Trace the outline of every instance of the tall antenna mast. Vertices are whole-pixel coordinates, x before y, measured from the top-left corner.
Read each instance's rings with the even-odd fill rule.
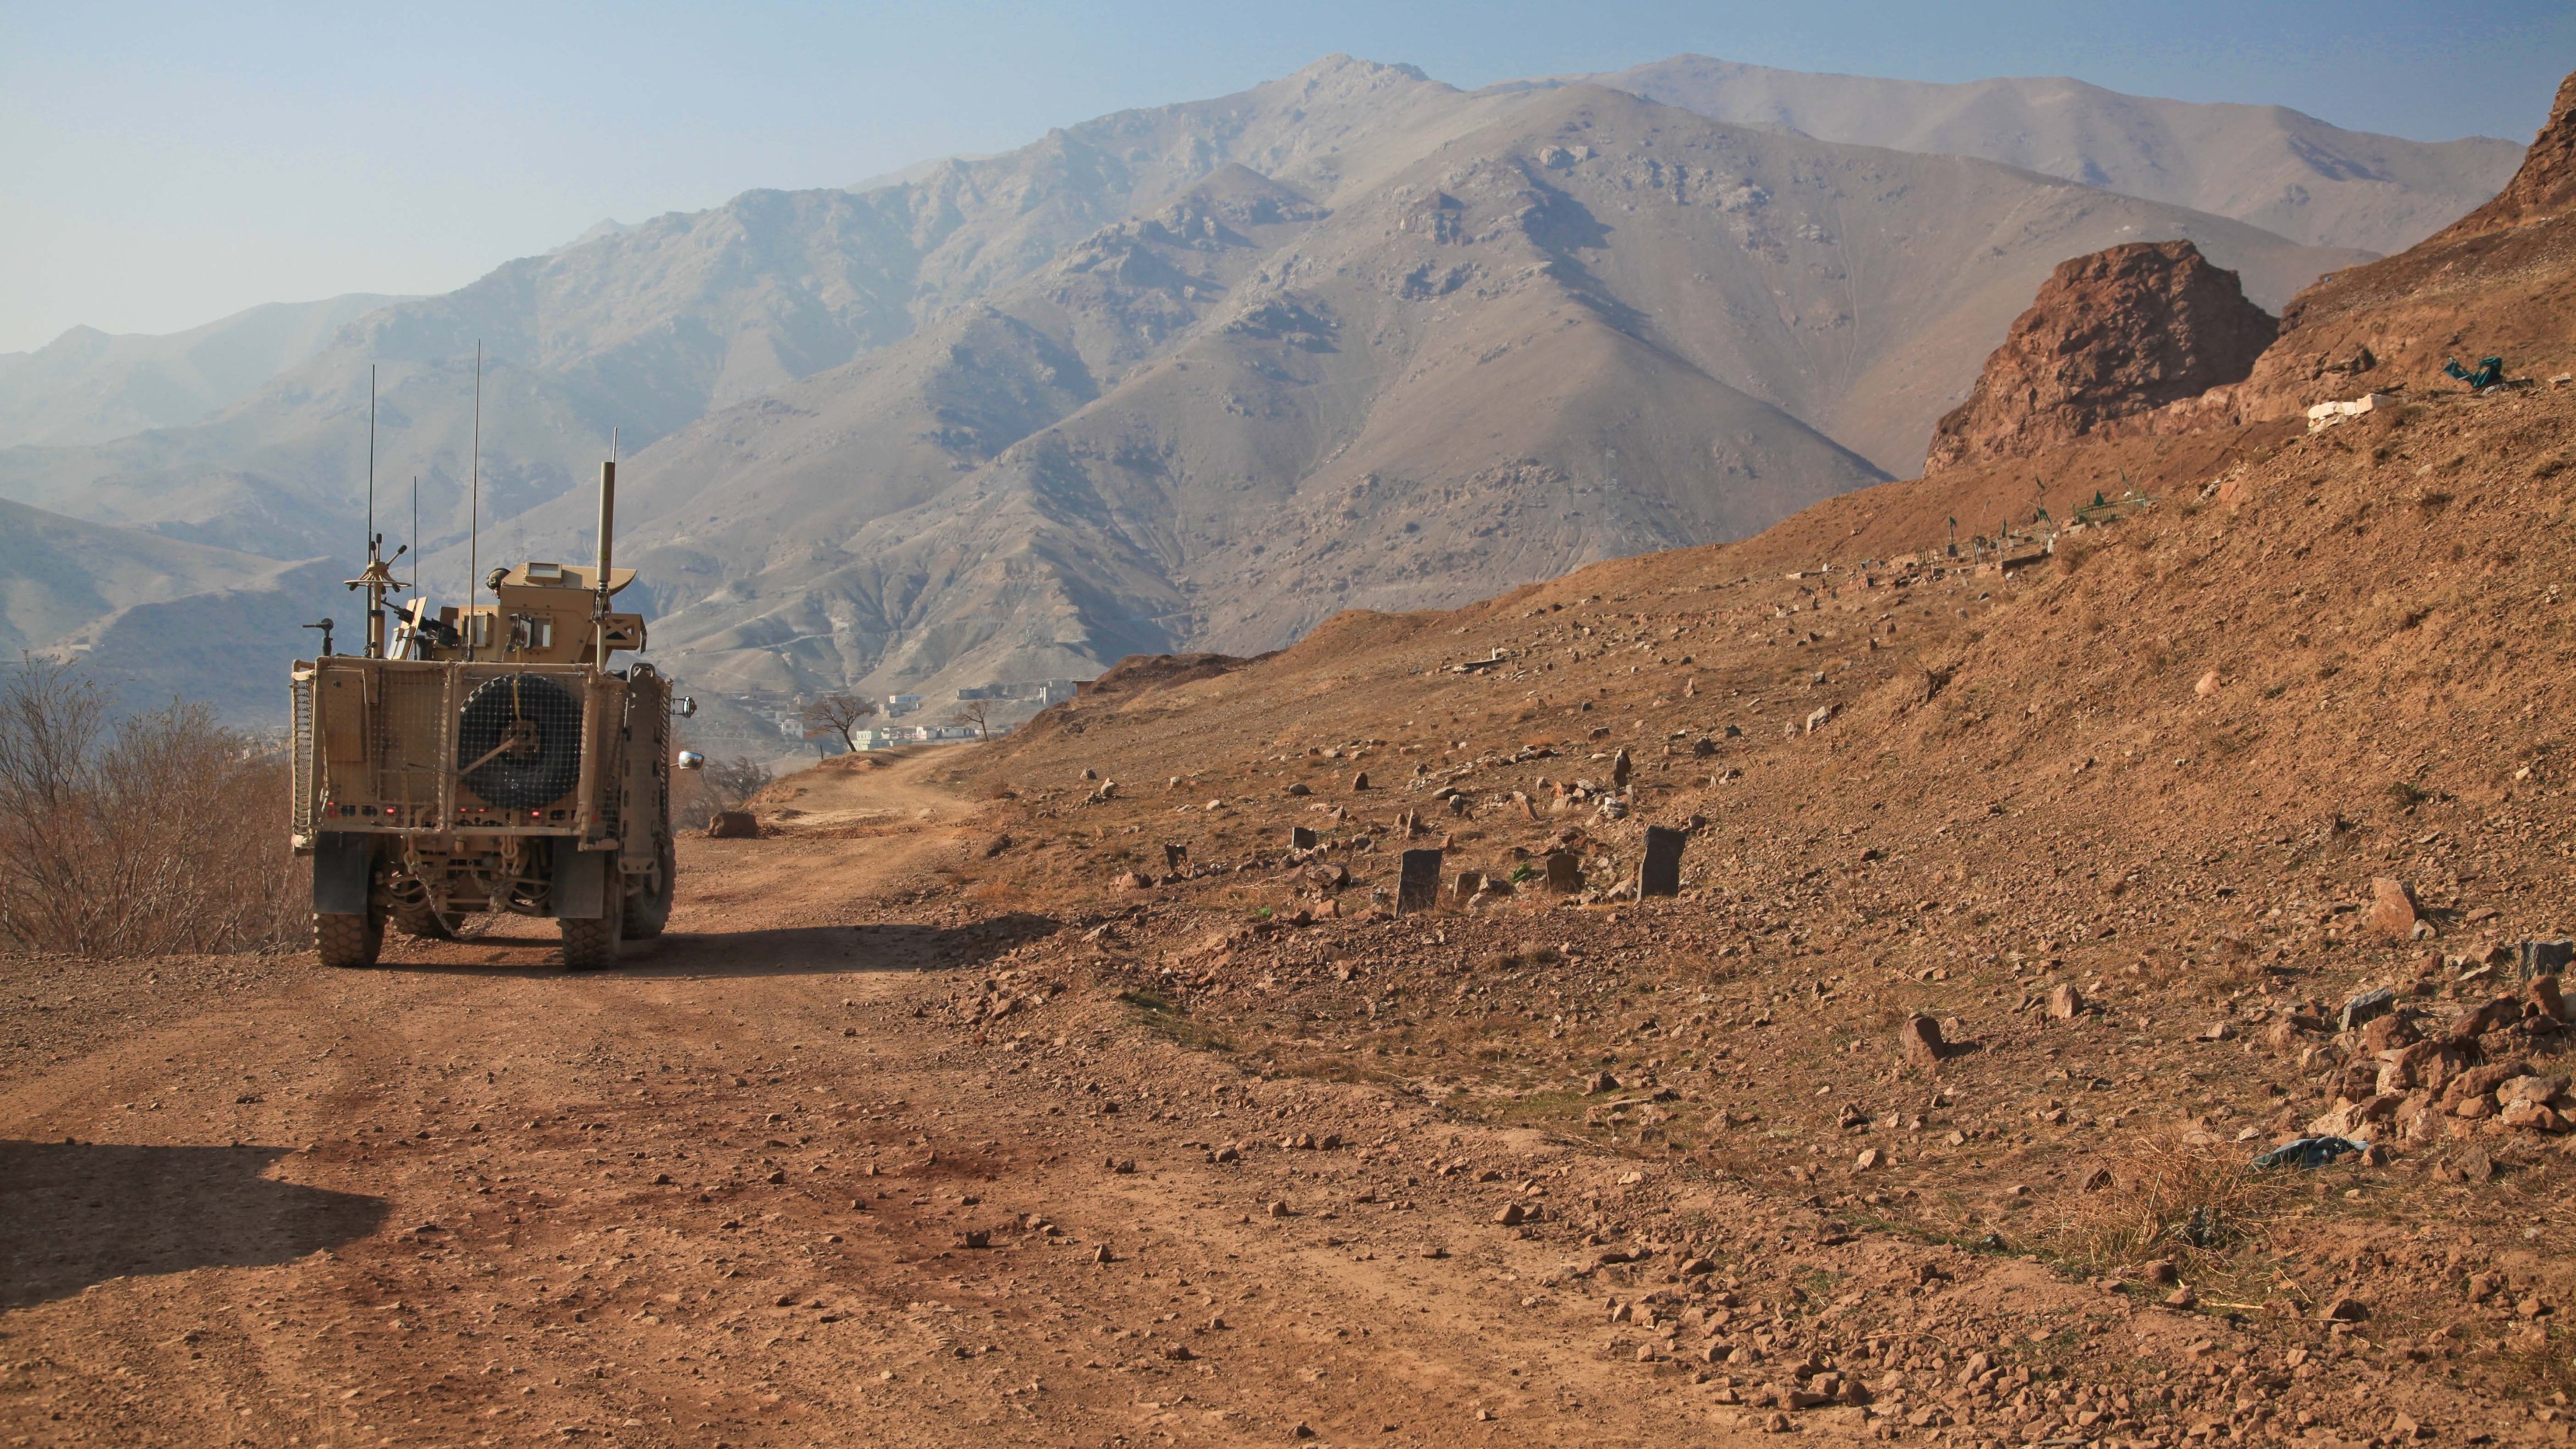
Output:
[[[366,561],[359,578],[346,582],[351,589],[365,591],[367,602],[363,658],[385,658],[387,641],[384,616],[385,596],[404,587],[391,571],[392,560],[382,556],[382,537],[375,527],[376,481],[375,477],[378,368],[371,363],[366,520]]]
[[[414,475],[412,482],[412,519],[409,540],[415,560],[412,582],[412,590],[418,598],[418,578],[420,555],[417,547],[419,494],[418,487],[418,475]]]
[[[597,568],[594,589],[592,656],[598,667],[605,669],[608,658],[608,624],[611,593],[612,550],[617,441],[617,431],[612,428],[612,456],[601,467],[597,536]]]
[[[482,345],[478,338],[476,355],[469,511],[469,586],[466,616],[460,621],[465,625],[466,658],[470,663],[474,658],[474,629],[472,611],[479,593],[479,429],[482,382]]]

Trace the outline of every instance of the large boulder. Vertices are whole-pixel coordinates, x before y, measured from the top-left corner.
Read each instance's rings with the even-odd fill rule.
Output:
[[[2236,274],[2211,264],[2191,241],[2124,244],[2061,263],[1991,356],[1968,399],[1939,421],[1925,464],[1925,476],[1955,467],[2023,456],[2093,434],[2111,423],[2244,379],[2280,329],[2278,321],[2246,298]]]

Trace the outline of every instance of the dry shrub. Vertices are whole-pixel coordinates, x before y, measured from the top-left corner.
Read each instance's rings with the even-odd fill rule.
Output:
[[[112,721],[104,691],[63,664],[28,659],[0,682],[0,947],[97,958],[231,952],[296,946],[308,932],[309,880],[289,851],[291,781],[283,751],[253,734],[220,726],[209,706],[185,703]]]
[[[2258,1242],[2292,1202],[2301,1172],[2291,1168],[2256,1171],[2241,1150],[2191,1147],[2173,1143],[2141,1144],[2105,1165],[2113,1180],[2110,1186],[2076,1194],[2066,1219],[2048,1234],[2058,1254],[2099,1274],[2164,1257],[2186,1265],[2225,1257],[2247,1243]]]
[[[767,765],[744,754],[727,759],[709,758],[699,770],[674,772],[672,810],[674,820],[705,829],[718,812],[744,808],[753,797],[775,782],[774,772]],[[688,747],[686,737],[676,742],[679,749]]]

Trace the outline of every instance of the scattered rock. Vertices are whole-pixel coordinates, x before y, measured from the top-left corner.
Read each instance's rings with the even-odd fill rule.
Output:
[[[743,810],[725,810],[715,812],[707,829],[707,836],[712,839],[749,839],[758,837],[759,831],[756,819],[751,812]]]
[[[2338,1018],[2340,1031],[2352,1031],[2376,1017],[2384,1016],[2394,1009],[2394,989],[2382,987],[2361,993],[2349,999],[2342,1008]]]
[[[2403,941],[2412,939],[2418,920],[2418,907],[2410,884],[2397,879],[2384,877],[2373,880],[2373,904],[2368,920],[2369,928],[2390,940]]]
[[[1899,1028],[1899,1045],[1908,1064],[1930,1069],[1938,1066],[1945,1052],[1945,1044],[1940,1026],[1930,1017],[1918,1014],[1908,1018]]]
[[[2048,1007],[2051,1017],[2061,1021],[2071,1021],[2084,1012],[2087,1004],[2078,988],[2070,983],[2062,983],[2053,989],[2050,995]]]
[[[2554,975],[2544,975],[2530,982],[2527,991],[2528,998],[2548,1020],[2564,1024],[2568,1020],[2568,1013],[2561,991],[2559,978]]]

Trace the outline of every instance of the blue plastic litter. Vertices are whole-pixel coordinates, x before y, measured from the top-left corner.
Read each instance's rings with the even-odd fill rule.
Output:
[[[2447,359],[2442,370],[2443,375],[2465,382],[2472,390],[2481,390],[2501,384],[2505,380],[2503,361],[2499,356],[2482,358],[2474,372],[2463,369],[2456,359]]]
[[[2258,1170],[2290,1165],[2310,1170],[2328,1165],[2344,1154],[2357,1154],[2366,1150],[2366,1144],[2340,1137],[2326,1136],[2303,1138],[2278,1146],[2255,1157],[2251,1165]]]

